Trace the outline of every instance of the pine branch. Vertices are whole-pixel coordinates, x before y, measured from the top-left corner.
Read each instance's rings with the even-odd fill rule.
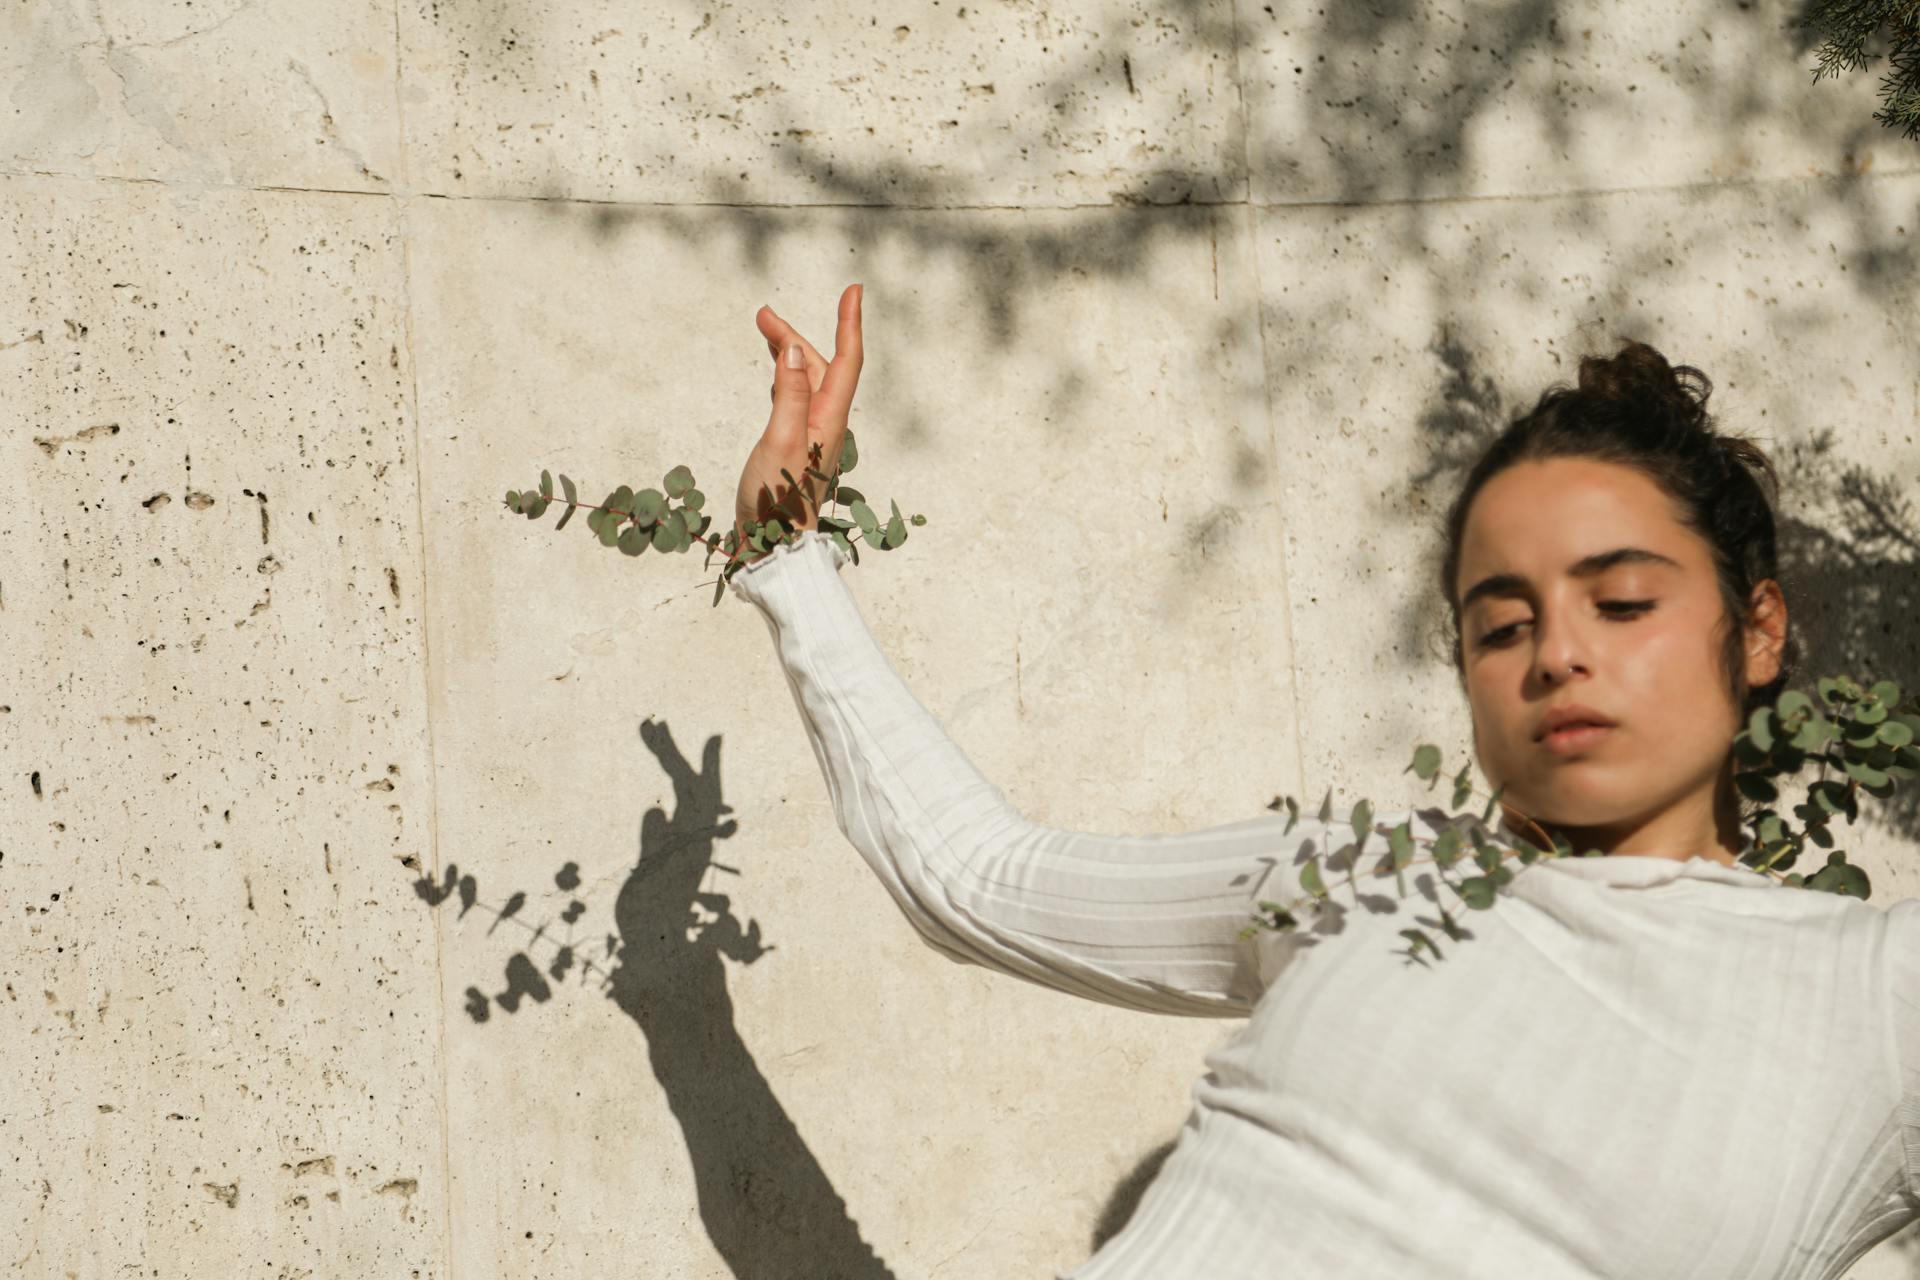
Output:
[[[1813,71],[1814,81],[1865,69],[1880,55],[1868,52],[1868,43],[1884,33],[1890,70],[1881,79],[1882,107],[1872,118],[1908,138],[1920,139],[1920,0],[1812,0],[1798,25],[1815,31],[1821,41],[1816,51],[1817,64]]]

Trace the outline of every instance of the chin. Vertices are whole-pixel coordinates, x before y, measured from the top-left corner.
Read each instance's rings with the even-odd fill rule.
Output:
[[[1628,788],[1621,786],[1621,780],[1576,775],[1586,772],[1577,765],[1561,768],[1549,781],[1509,787],[1502,799],[1535,820],[1555,825],[1581,828],[1606,827],[1631,817],[1634,809]]]

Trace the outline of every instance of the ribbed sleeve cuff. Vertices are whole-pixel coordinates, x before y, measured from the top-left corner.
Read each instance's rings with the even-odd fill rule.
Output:
[[[835,573],[848,562],[848,556],[827,532],[814,528],[805,530],[793,540],[779,545],[771,552],[737,570],[730,580],[729,589],[736,595],[764,608],[773,608],[771,601],[779,595],[771,590],[774,580],[792,576],[806,577],[830,571]]]

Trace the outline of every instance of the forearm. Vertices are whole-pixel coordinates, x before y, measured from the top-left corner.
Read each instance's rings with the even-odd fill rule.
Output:
[[[765,616],[810,743],[825,775],[838,824],[927,943],[955,959],[984,965],[1084,997],[1152,1012],[1232,1016],[1245,1014],[1260,991],[1251,943],[1239,937],[1270,868],[1284,860],[1280,820],[1260,818],[1201,831],[1168,835],[1112,836],[1060,830],[1027,822],[981,774],[913,694],[878,647],[838,572],[845,556],[816,532],[735,574],[734,588]]]

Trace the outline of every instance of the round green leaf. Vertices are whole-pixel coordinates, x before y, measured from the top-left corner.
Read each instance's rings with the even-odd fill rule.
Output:
[[[1755,708],[1749,719],[1747,731],[1754,744],[1763,752],[1771,751],[1774,742],[1772,723],[1773,710],[1764,706]]]
[[[1356,839],[1363,846],[1371,829],[1372,809],[1369,801],[1363,799],[1350,811],[1350,826]]]
[[[694,479],[690,470],[684,465],[677,465],[665,474],[663,481],[667,497],[680,498],[694,486]]]
[[[666,506],[666,501],[658,490],[649,488],[641,491],[631,498],[635,519],[644,527],[651,527],[664,517]]]
[[[550,500],[553,496],[553,479],[550,471],[542,470],[540,484],[540,492],[542,497]]]
[[[1878,722],[1864,723],[1864,712],[1862,719],[1851,722],[1843,730],[1843,740],[1847,748],[1858,749],[1866,749],[1879,742],[1878,729]]]
[[[1389,831],[1389,846],[1395,868],[1403,868],[1412,862],[1416,847],[1411,828],[1411,820],[1406,820]]]
[[[1434,781],[1440,767],[1442,756],[1439,748],[1432,744],[1421,744],[1416,748],[1410,768],[1420,780],[1430,782]]]
[[[1829,854],[1828,864],[1807,880],[1805,887],[1865,899],[1870,895],[1870,885],[1866,873],[1860,868],[1846,862],[1844,853],[1837,850]]]
[[[637,556],[644,552],[649,542],[647,534],[636,525],[628,524],[617,539],[620,550],[626,555]]]
[[[843,474],[854,470],[858,457],[853,430],[848,429],[844,438],[841,458],[838,471]]]
[[[1791,740],[1791,745],[1801,751],[1814,751],[1820,749],[1833,740],[1836,730],[1834,723],[1817,712],[1802,724]]]
[[[1498,847],[1487,841],[1477,828],[1471,830],[1471,837],[1475,847],[1474,861],[1484,871],[1491,872],[1500,865],[1501,857]]]
[[[1326,896],[1326,891],[1317,862],[1311,858],[1302,865],[1299,872],[1299,883],[1304,890],[1315,897]]]
[[[1848,761],[1845,766],[1845,772],[1866,787],[1884,787],[1889,779],[1884,773],[1860,761]]]

